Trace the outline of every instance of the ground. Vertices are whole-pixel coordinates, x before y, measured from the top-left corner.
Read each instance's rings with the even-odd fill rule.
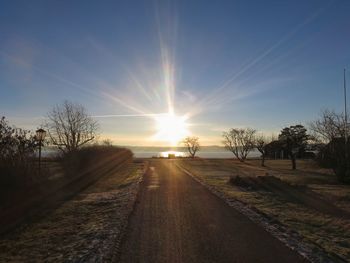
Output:
[[[318,167],[314,161],[298,161],[298,167],[297,171],[292,171],[290,161],[286,160],[270,160],[266,162],[267,167],[260,167],[260,160],[250,160],[245,163],[232,160],[207,159],[179,160],[180,165],[188,170],[206,184],[214,187],[229,197],[240,201],[279,223],[295,231],[309,242],[319,247],[336,258],[340,257],[345,260],[350,260],[350,222],[349,218],[350,206],[350,187],[338,184],[332,171]],[[292,200],[286,193],[286,189],[267,188],[251,190],[229,184],[229,177],[238,175],[242,177],[274,176],[291,185],[297,185],[302,197],[306,193],[308,197],[316,198],[317,202],[299,202],[299,200]],[[333,210],[341,213],[325,213],[324,206],[333,207]]]
[[[307,259],[326,259],[313,262],[350,261],[350,225],[349,214],[350,187],[338,184],[332,171],[319,168],[313,161],[298,161],[298,170],[292,171],[288,161],[266,161],[267,167],[261,167],[259,161],[253,159],[243,163],[231,160],[198,159],[160,160],[137,160],[127,166],[115,169],[84,190],[50,208],[44,208],[26,224],[0,237],[0,262],[161,262],[303,262]],[[243,187],[229,183],[230,177],[237,175],[252,181],[251,187]],[[311,245],[312,250],[299,250],[300,246],[290,245],[288,238]],[[282,227],[274,229],[282,233],[282,238],[270,230],[269,225],[277,225]],[[139,184],[142,176],[144,180]]]
[[[241,213],[227,205],[224,201],[213,194],[209,190],[182,171],[176,164],[175,160],[151,160],[150,169],[145,176],[135,209],[130,221],[125,241],[122,247],[121,262],[202,262],[276,262],[276,258],[280,262],[305,262],[304,258],[289,248]]]
[[[128,216],[132,209],[138,187],[138,183],[143,173],[143,163],[132,163],[111,173],[77,195],[72,199],[65,201],[58,207],[53,210],[47,209],[42,210],[31,222],[0,238],[0,262],[102,262],[111,261],[118,252],[118,244],[126,226]]]

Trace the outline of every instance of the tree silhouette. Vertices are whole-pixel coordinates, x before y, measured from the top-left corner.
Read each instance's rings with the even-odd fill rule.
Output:
[[[186,137],[183,141],[182,143],[184,144],[187,149],[187,150],[192,158],[194,158],[197,152],[200,148],[199,139],[200,138],[192,136],[194,137]]]
[[[269,144],[270,140],[265,137],[264,135],[261,135],[255,138],[255,145],[257,149],[261,154],[262,159],[261,160],[261,166],[265,166],[265,161],[267,150],[267,145]]]
[[[12,126],[11,127],[4,117],[3,116],[0,120],[0,185],[5,186],[8,184],[17,183],[27,183],[29,178],[28,175],[33,175],[34,172],[33,167],[32,157],[34,156],[35,150],[37,146],[37,142],[34,135],[30,131],[19,128]]]
[[[237,159],[243,162],[245,161],[249,152],[255,147],[254,142],[254,136],[256,132],[256,130],[249,128],[241,129],[237,129],[233,128],[227,132],[223,132],[223,139],[224,137],[223,143],[226,149],[230,151],[235,155]]]
[[[320,142],[327,143],[331,142],[334,138],[345,137],[345,119],[344,114],[340,114],[327,109],[323,111],[318,119],[310,123],[309,127],[312,132],[314,137]]]
[[[282,130],[279,136],[279,140],[282,144],[282,146],[286,151],[290,157],[292,162],[292,169],[295,170],[296,168],[296,156],[298,152],[304,151],[310,137],[307,133],[307,129],[302,125],[293,125],[295,126],[286,127]]]
[[[94,140],[98,129],[98,125],[96,121],[91,117],[87,114],[85,109],[82,105],[78,104],[74,104],[66,100],[62,105],[58,105],[53,108],[48,114],[48,119],[45,126],[46,126],[51,143],[56,146],[64,153],[71,152],[76,150],[80,147]]]

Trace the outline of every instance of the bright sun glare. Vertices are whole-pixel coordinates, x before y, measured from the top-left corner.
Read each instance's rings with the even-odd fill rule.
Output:
[[[169,142],[170,144],[174,146],[178,144],[181,140],[189,134],[189,132],[187,128],[188,124],[186,123],[187,117],[185,116],[176,116],[175,114],[167,113],[169,114],[165,114],[158,116],[155,117],[156,123],[157,132],[154,137],[156,140]]]

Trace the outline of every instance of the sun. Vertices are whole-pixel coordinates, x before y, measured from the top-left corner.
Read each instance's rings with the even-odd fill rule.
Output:
[[[160,141],[168,142],[170,145],[174,146],[178,144],[182,139],[188,135],[189,135],[189,132],[187,128],[188,126],[187,121],[186,123],[187,117],[185,116],[178,116],[174,114],[170,113],[166,114],[163,114],[155,117],[157,133],[154,135],[154,139]]]

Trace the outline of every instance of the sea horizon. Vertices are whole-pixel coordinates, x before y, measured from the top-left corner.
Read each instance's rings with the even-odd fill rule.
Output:
[[[178,156],[184,157],[188,156],[188,151],[187,153],[186,147],[180,146],[134,146],[118,145],[114,145],[117,147],[126,148],[132,151],[135,158],[151,158],[166,157],[168,152],[176,152]],[[233,153],[227,150],[222,146],[213,145],[209,146],[201,146],[200,150],[197,152],[196,156],[202,158],[236,158]],[[49,157],[50,156],[54,156],[59,151],[54,149],[50,146],[43,148],[43,156]],[[248,158],[256,158],[260,157],[260,152],[254,148],[248,155]]]

